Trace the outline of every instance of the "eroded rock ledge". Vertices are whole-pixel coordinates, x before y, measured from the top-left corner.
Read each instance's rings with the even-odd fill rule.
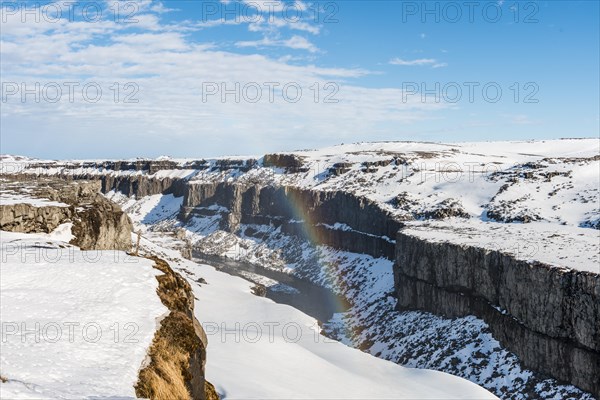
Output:
[[[600,397],[600,275],[592,273],[552,267],[542,263],[517,260],[513,256],[472,246],[444,243],[433,243],[401,232],[397,235],[396,258],[394,269],[396,293],[399,308],[405,310],[419,309],[452,318],[474,314],[488,323],[495,338],[520,357],[525,366],[573,384]]]

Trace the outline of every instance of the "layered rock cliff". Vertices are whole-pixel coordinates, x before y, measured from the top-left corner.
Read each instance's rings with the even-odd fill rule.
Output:
[[[400,231],[397,236],[396,257],[394,267],[395,283],[399,309],[413,309],[424,310],[451,318],[474,315],[486,321],[495,337],[507,348],[519,355],[524,365],[576,385],[599,396],[600,386],[600,274],[557,268],[538,262],[528,262],[500,252],[471,246],[448,243],[434,243],[412,236]]]
[[[272,225],[281,228],[282,232],[303,237],[344,250],[372,255],[376,257],[383,256],[392,259],[394,252],[394,236],[401,224],[379,207],[375,202],[347,193],[336,191],[327,192],[282,186],[264,186],[260,184],[241,184],[222,182],[191,184],[186,187],[180,218],[185,221],[196,215],[220,213],[222,217],[220,228],[226,231],[234,233],[238,231],[240,224]],[[337,229],[335,224],[343,224],[347,229]],[[214,205],[222,207],[215,211]]]

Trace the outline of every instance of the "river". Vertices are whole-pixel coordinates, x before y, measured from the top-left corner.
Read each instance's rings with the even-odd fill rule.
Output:
[[[341,313],[348,310],[349,304],[345,298],[334,293],[330,290],[309,281],[281,271],[270,269],[246,262],[194,252],[193,257],[194,261],[212,266],[223,272],[252,281],[249,274],[277,281],[282,285],[266,286],[266,297],[278,303],[289,305],[322,322],[328,321],[336,313]]]

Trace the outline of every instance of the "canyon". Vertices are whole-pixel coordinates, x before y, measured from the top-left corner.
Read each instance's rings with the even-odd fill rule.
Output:
[[[593,149],[597,139],[488,144],[367,143],[316,150],[266,155],[260,158],[229,158],[198,160],[52,161],[3,159],[2,175],[23,183],[55,178],[94,185],[84,193],[100,191],[109,199],[120,204],[136,224],[144,225],[149,233],[173,235],[173,247],[190,257],[194,252],[237,259],[288,273],[331,289],[347,299],[354,314],[335,316],[353,327],[350,332],[340,332],[334,320],[322,321],[324,333],[379,357],[410,366],[437,369],[470,379],[503,398],[600,398],[600,262],[598,258],[600,158]],[[116,211],[104,205],[103,216],[51,204],[51,227],[77,213],[82,237],[119,237],[111,227],[119,225],[130,231],[132,226]],[[2,227],[35,226],[39,216],[13,205],[2,205]],[[421,329],[434,332],[428,343],[413,336]],[[43,195],[48,201],[69,203],[68,196]],[[380,274],[393,286],[375,287]],[[504,358],[491,362],[491,354],[502,352]],[[460,350],[469,348],[466,359],[459,357]],[[412,328],[396,326],[411,320]],[[492,338],[500,344],[486,349]],[[453,324],[453,330],[444,332],[446,324]],[[439,361],[421,361],[429,355]],[[94,203],[106,204],[92,196]]]

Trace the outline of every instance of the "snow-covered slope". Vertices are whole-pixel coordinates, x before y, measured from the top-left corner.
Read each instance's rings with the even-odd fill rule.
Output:
[[[50,234],[25,234],[0,231],[0,239],[2,263],[0,269],[0,311],[2,327],[0,398],[5,399],[35,399],[136,398],[134,386],[138,378],[138,373],[158,325],[158,320],[168,312],[156,293],[158,271],[153,268],[153,261],[131,257],[120,251],[83,251],[68,244],[71,237],[69,224],[64,224]]]
[[[143,249],[169,260],[171,266],[186,276],[192,285],[197,299],[196,316],[203,326],[208,336],[207,379],[213,383],[224,399],[304,399],[308,398],[331,399],[486,399],[495,397],[484,389],[461,378],[434,371],[407,368],[372,356],[322,336],[317,321],[296,309],[252,294],[250,282],[216,270],[212,267],[182,259],[178,252],[163,247],[166,237],[150,234],[142,242]]]

